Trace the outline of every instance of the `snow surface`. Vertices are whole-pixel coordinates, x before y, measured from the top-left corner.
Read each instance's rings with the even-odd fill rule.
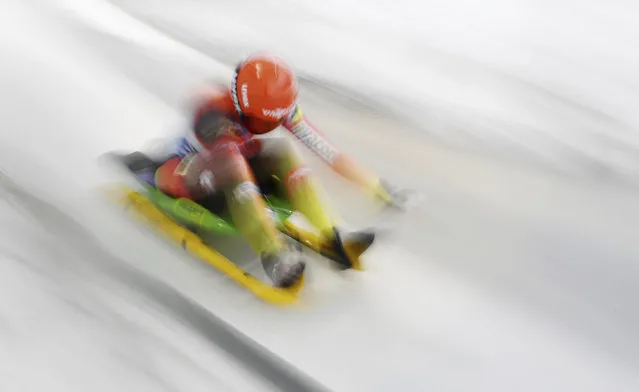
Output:
[[[78,220],[109,250],[138,270],[160,279],[333,390],[478,391],[512,390],[635,391],[639,386],[636,370],[639,360],[637,296],[639,207],[636,193],[617,184],[574,179],[444,148],[412,132],[408,123],[352,106],[341,108],[334,97],[310,89],[304,92],[306,112],[335,142],[384,176],[428,193],[426,208],[406,218],[393,237],[382,241],[369,255],[366,273],[335,274],[322,262],[313,263],[302,309],[284,310],[266,306],[220,276],[127,223],[98,199],[96,187],[119,177],[98,162],[96,156],[113,149],[137,149],[151,139],[174,134],[185,125],[180,104],[201,78],[225,78],[232,70],[220,62],[161,33],[106,2],[96,0],[8,1],[2,17],[0,40],[5,61],[0,63],[1,97],[0,169]],[[178,321],[145,303],[137,294],[69,247],[56,246],[56,219],[40,215],[49,225],[44,229],[2,203],[1,338],[3,342],[3,391],[35,390],[45,385],[51,390],[123,389],[148,390],[259,389],[258,382]],[[362,202],[363,196],[317,168],[344,217],[360,222],[372,206]],[[202,26],[188,10],[204,11],[199,2],[183,2],[182,8],[165,1],[145,8],[152,16],[191,22],[189,26]],[[481,98],[464,102],[497,130],[504,124],[505,107]],[[376,60],[370,75],[384,75],[397,70],[390,63],[387,69],[372,48],[349,56]],[[487,31],[484,36],[474,34],[477,56],[497,55],[486,48],[496,44]],[[262,44],[253,36],[220,32],[231,43],[234,38],[248,46]],[[314,53],[298,48],[294,54],[298,66],[318,60]],[[354,81],[351,74],[337,74],[323,63],[324,79]],[[633,112],[620,110],[608,114],[619,121],[632,123]],[[423,101],[414,104],[457,111],[460,106]],[[519,89],[523,101],[512,100],[514,106],[539,98]],[[574,87],[573,79],[548,71],[548,75]],[[220,12],[220,19],[235,27],[233,15]],[[235,2],[223,9],[235,12],[246,2]],[[462,8],[437,7],[456,16]],[[467,41],[447,42],[451,51]],[[324,13],[327,23],[344,23]],[[554,113],[538,108],[546,121]],[[393,146],[388,146],[388,130],[393,129]],[[459,68],[473,68],[464,60],[457,61]],[[521,75],[507,87],[517,89]],[[326,62],[340,57],[324,53]],[[366,84],[385,92],[384,85]],[[305,23],[323,20],[308,16]],[[575,112],[575,121],[587,122]],[[612,128],[606,136],[617,137]]]
[[[0,210],[3,218],[0,272],[0,334],[2,373],[1,389],[8,392],[45,390],[52,391],[96,391],[131,390],[143,391],[174,390],[205,391],[215,390],[234,391],[263,391],[269,389],[259,384],[227,355],[204,349],[206,342],[176,320],[167,317],[130,289],[91,267],[91,258],[81,258],[71,250],[66,250],[40,227],[3,202]]]

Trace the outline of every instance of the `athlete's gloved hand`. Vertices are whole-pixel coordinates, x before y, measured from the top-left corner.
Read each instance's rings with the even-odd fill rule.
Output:
[[[391,184],[386,180],[380,180],[377,196],[389,206],[403,211],[407,211],[418,207],[423,201],[424,197],[419,191],[410,189],[403,189]]]

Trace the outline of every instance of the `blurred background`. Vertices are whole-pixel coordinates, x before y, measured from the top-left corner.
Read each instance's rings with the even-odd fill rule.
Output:
[[[637,51],[639,5],[630,1],[512,1],[216,0],[4,0],[0,14],[0,171],[0,332],[3,391],[113,391],[287,390],[378,391],[635,391],[639,389],[639,285],[639,111],[639,55]],[[229,82],[235,63],[256,49],[282,56],[298,71],[305,113],[333,142],[391,182],[421,191],[426,197],[424,208],[400,219],[391,237],[381,240],[366,258],[366,272],[337,274],[320,262],[311,266],[302,309],[288,310],[266,305],[226,279],[134,225],[103,199],[100,186],[125,179],[97,158],[106,151],[150,148],[161,139],[181,134],[189,124],[184,100],[205,81]],[[333,202],[351,223],[367,222],[369,210],[360,193],[344,187],[309,154],[308,160],[324,181]]]

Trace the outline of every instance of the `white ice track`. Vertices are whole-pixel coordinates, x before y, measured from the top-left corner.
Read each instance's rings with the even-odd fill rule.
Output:
[[[362,111],[352,115],[327,101],[335,98],[305,92],[307,114],[341,146],[388,178],[423,190],[430,198],[425,210],[408,218],[391,242],[386,240],[369,255],[366,273],[336,275],[319,262],[312,265],[304,309],[289,311],[266,306],[210,271],[111,214],[97,201],[95,187],[108,181],[110,173],[96,162],[97,155],[112,149],[136,149],[150,139],[177,132],[184,121],[178,109],[186,91],[204,77],[225,78],[231,69],[154,31],[103,1],[45,1],[6,1],[0,19],[1,77],[0,167],[23,184],[81,220],[103,244],[131,264],[182,292],[333,390],[478,391],[638,391],[639,317],[637,306],[639,207],[636,194],[617,186],[570,179],[443,149],[418,137],[403,124]],[[91,260],[77,260],[72,250],[55,248],[55,232],[49,235],[2,203],[2,262],[0,266],[0,329],[3,391],[49,390],[218,390],[220,384],[242,391],[254,386],[243,372],[226,361],[176,321],[149,309],[128,289],[91,269]],[[357,220],[369,206],[359,206],[359,193],[349,192],[321,171],[338,208]],[[393,130],[392,150],[384,136]],[[485,110],[485,122],[494,113]],[[494,129],[504,124],[497,118]]]

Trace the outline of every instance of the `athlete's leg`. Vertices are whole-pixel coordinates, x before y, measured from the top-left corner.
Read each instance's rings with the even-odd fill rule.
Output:
[[[155,180],[154,182],[157,189],[170,196],[177,198],[192,198],[191,193],[187,186],[185,178],[185,172],[181,168],[188,163],[192,156],[189,156],[183,159],[177,156],[168,160],[155,171]]]
[[[265,270],[276,285],[285,287],[297,281],[305,269],[305,264],[298,253],[288,251],[284,241],[267,211],[267,206],[258,188],[248,162],[240,152],[231,148],[227,151],[221,151],[216,154],[202,153],[192,156],[187,160],[173,159],[164,164],[156,173],[156,184],[162,191],[175,197],[186,197],[196,200],[220,192],[224,193],[228,210],[235,225],[247,240],[251,247],[260,255]]]
[[[259,167],[260,174],[269,173],[276,176],[280,179],[280,193],[286,196],[296,210],[300,211],[315,227],[330,244],[332,248],[340,257],[334,261],[342,268],[349,268],[353,267],[353,261],[347,252],[345,245],[346,241],[353,243],[359,243],[367,248],[375,237],[367,232],[359,232],[343,233],[339,228],[339,223],[337,215],[329,204],[324,190],[319,181],[311,172],[304,162],[293,143],[289,139],[281,138],[279,139],[269,139],[256,159],[255,165]]]
[[[281,191],[287,198],[294,208],[300,212],[327,238],[332,238],[335,224],[335,214],[328,202],[321,184],[305,164],[302,158],[291,141],[285,138],[273,138],[264,143],[264,148],[256,160],[256,164],[261,166],[261,170],[267,171],[278,177],[281,181]]]
[[[298,281],[305,269],[305,264],[299,251],[295,249],[289,249],[281,234],[267,211],[266,203],[257,185],[252,171],[246,159],[238,150],[227,154],[215,164],[216,174],[221,177],[222,188],[226,196],[227,206],[235,224],[245,237],[254,250],[260,255],[265,272],[277,286],[286,287]]]
[[[281,249],[281,240],[278,235],[278,231],[267,213],[265,202],[260,193],[246,159],[237,151],[228,152],[224,151],[216,155],[205,153],[189,155],[182,159],[176,157],[169,160],[156,171],[155,180],[156,186],[163,192],[176,198],[185,197],[196,201],[219,192],[224,192],[227,207],[235,225],[248,241],[252,248],[259,254],[264,252],[271,253]]]
[[[253,249],[259,254],[268,253],[277,253],[283,249],[283,242],[279,232],[268,213],[266,203],[260,191],[250,167],[245,157],[237,151],[216,159],[215,172],[220,178],[221,187],[226,197],[227,207],[235,225],[245,237]]]

